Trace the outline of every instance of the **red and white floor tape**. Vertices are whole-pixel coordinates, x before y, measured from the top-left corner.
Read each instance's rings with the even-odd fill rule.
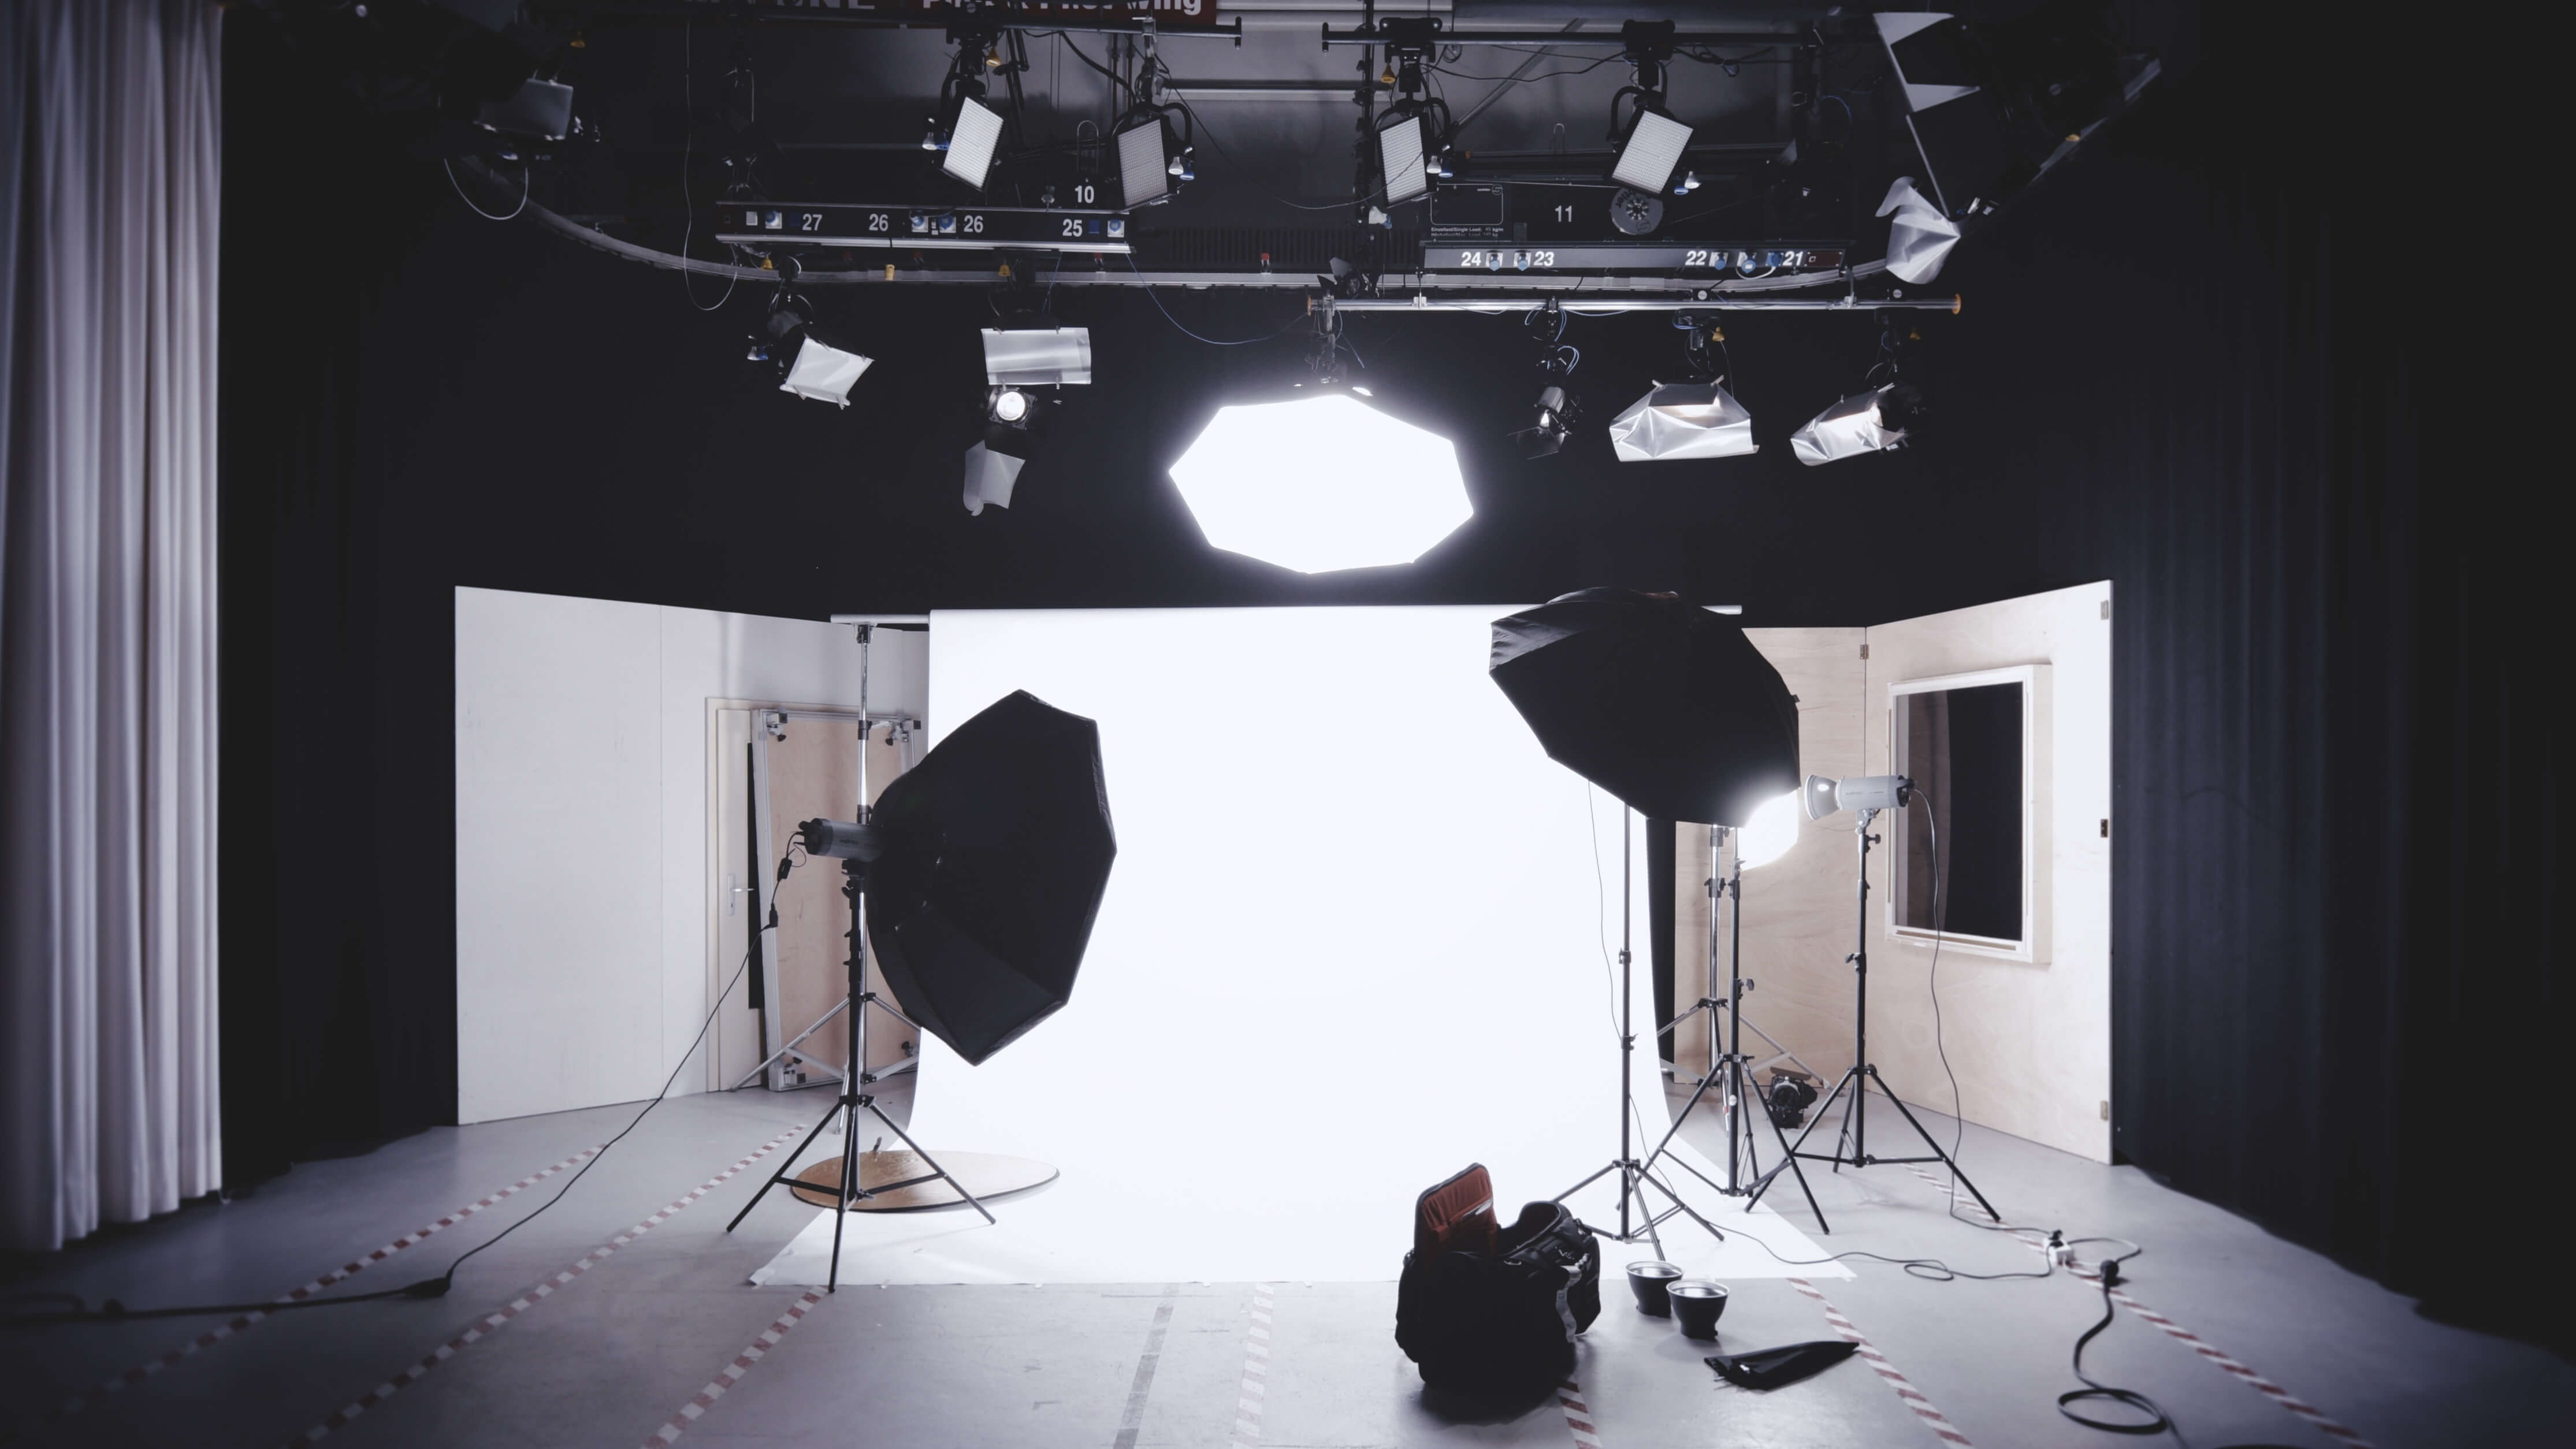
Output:
[[[535,1286],[389,1379],[302,1433],[292,1443],[314,1443],[345,1426],[484,1337],[495,1332],[620,1249],[660,1225],[795,1136],[800,1129],[791,1127],[642,1221]]]
[[[2283,1408],[2354,1449],[2373,1449],[2370,1441],[2170,1319],[2146,1308],[2120,1287],[2114,1286],[2109,1294],[2112,1301],[2150,1323],[2191,1350],[2266,1395]],[[2029,1228],[2008,1229],[2012,1236],[2044,1255],[2048,1250],[2046,1236]],[[1954,1191],[1946,1181],[1921,1167],[1908,1165],[1917,1177],[1946,1192]],[[2086,1281],[2100,1282],[2099,1272],[2070,1267],[2070,1272]],[[1983,1212],[1971,1202],[1970,1210]],[[2001,1222],[1988,1214],[1990,1221]]]
[[[1266,1398],[1275,1296],[1272,1284],[1255,1285],[1246,1333],[1245,1360],[1238,1393],[1238,1407],[1232,1442],[1236,1449],[1251,1449],[1258,1445]]]
[[[593,1145],[386,1244],[275,1299],[281,1304],[305,1300],[544,1180],[587,1159],[601,1149]],[[77,1413],[119,1390],[136,1385],[202,1351],[248,1331],[271,1316],[266,1310],[255,1310],[236,1317],[82,1392],[57,1408],[48,1421]]]
[[[1830,1324],[1842,1338],[1856,1345],[1856,1352],[1890,1385],[1902,1402],[1945,1442],[1971,1449],[1971,1441],[1862,1334],[1831,1302],[1806,1279],[1793,1277],[1785,1280],[1803,1294],[1818,1302]]]
[[[686,1429],[727,1392],[825,1297],[821,1291],[808,1289],[658,1430],[643,1441],[643,1449],[660,1449],[677,1442]]]
[[[1601,1443],[1594,1426],[1591,1412],[1582,1397],[1578,1383],[1571,1378],[1560,1383],[1557,1396],[1576,1449],[1601,1449]]]

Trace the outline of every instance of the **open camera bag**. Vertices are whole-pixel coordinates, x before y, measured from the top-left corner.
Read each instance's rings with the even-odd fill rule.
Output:
[[[1398,1287],[1396,1339],[1428,1385],[1477,1393],[1506,1394],[1544,1388],[1567,1378],[1575,1362],[1575,1339],[1600,1313],[1600,1250],[1591,1233],[1555,1202],[1529,1202],[1508,1229],[1496,1222],[1489,1174],[1479,1163],[1428,1189],[1416,1201],[1414,1250],[1407,1254]]]

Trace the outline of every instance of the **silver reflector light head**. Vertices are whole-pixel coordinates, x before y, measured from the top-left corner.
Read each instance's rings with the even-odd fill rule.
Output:
[[[1032,385],[1087,384],[1091,382],[1091,348],[1087,327],[1021,329],[982,329],[989,385]]]
[[[1616,456],[1623,462],[1715,458],[1756,453],[1750,412],[1714,381],[1658,385],[1611,421],[1609,432]]]
[[[1124,206],[1134,208],[1167,199],[1171,182],[1165,125],[1159,114],[1117,133],[1117,146]]]
[[[1810,774],[1802,791],[1805,811],[1809,818],[1821,820],[1843,809],[1877,811],[1899,808],[1911,802],[1914,782],[1908,777],[1891,774],[1885,775],[1846,777],[1839,781]]]
[[[1423,121],[1418,117],[1405,117],[1381,128],[1378,133],[1387,201],[1391,204],[1423,195],[1429,190],[1430,174],[1426,171]]]
[[[797,352],[780,390],[846,407],[849,390],[872,363],[870,358],[830,347],[808,335],[801,339]]]
[[[1895,387],[1895,383],[1844,399],[1834,404],[1793,434],[1791,444],[1800,462],[1811,466],[1894,447],[1906,437],[1905,429],[1886,427],[1881,404]]]
[[[1650,195],[1660,194],[1670,181],[1693,132],[1692,127],[1652,110],[1640,109],[1612,173],[1614,181]]]
[[[952,130],[941,169],[980,190],[984,187],[1003,128],[1003,121],[999,114],[970,96],[961,98],[959,112]]]
[[[979,442],[968,449],[964,458],[963,503],[969,514],[979,515],[987,504],[1009,508],[1017,476],[1024,466],[1024,459],[994,450]]]

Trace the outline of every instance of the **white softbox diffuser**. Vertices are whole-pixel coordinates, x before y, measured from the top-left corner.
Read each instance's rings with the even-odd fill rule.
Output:
[[[1649,461],[1715,458],[1756,453],[1750,412],[1714,381],[1658,385],[1611,421],[1608,433],[1620,461]]]
[[[1841,400],[1794,433],[1790,443],[1801,463],[1811,466],[1890,448],[1905,437],[1904,430],[1884,427],[1880,405],[1894,384]]]
[[[1209,544],[1308,574],[1414,562],[1474,515],[1453,446],[1447,439],[1389,416],[1347,395],[1331,393],[1283,402],[1222,407],[1169,471]]]
[[[807,335],[803,340],[780,390],[846,407],[848,392],[873,361],[869,358],[830,347]]]

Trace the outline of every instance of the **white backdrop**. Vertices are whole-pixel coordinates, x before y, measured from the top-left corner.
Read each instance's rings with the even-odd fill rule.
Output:
[[[933,618],[929,720],[934,736],[1016,688],[1098,721],[1120,853],[1071,1005],[978,1068],[926,1041],[913,1132],[925,1147],[1016,1153],[1058,1165],[1059,1182],[997,1205],[995,1229],[966,1211],[850,1216],[844,1278],[896,1282],[1378,1280],[1397,1273],[1418,1191],[1473,1160],[1491,1168],[1502,1212],[1561,1191],[1617,1155],[1618,1076],[1611,975],[1618,942],[1620,807],[1547,758],[1485,671],[1494,607],[937,613]],[[1640,1112],[1658,1137],[1668,1122],[1652,1052],[1642,840],[1635,882]],[[1786,1271],[1740,1240],[1724,1247],[1678,1222],[1665,1231],[1665,1251],[1686,1266],[1748,1277]],[[825,1212],[756,1281],[820,1282],[832,1226]],[[1765,1208],[1754,1229],[1786,1256],[1815,1257],[1814,1246]],[[1590,1222],[1616,1220],[1606,1182],[1571,1203]]]

